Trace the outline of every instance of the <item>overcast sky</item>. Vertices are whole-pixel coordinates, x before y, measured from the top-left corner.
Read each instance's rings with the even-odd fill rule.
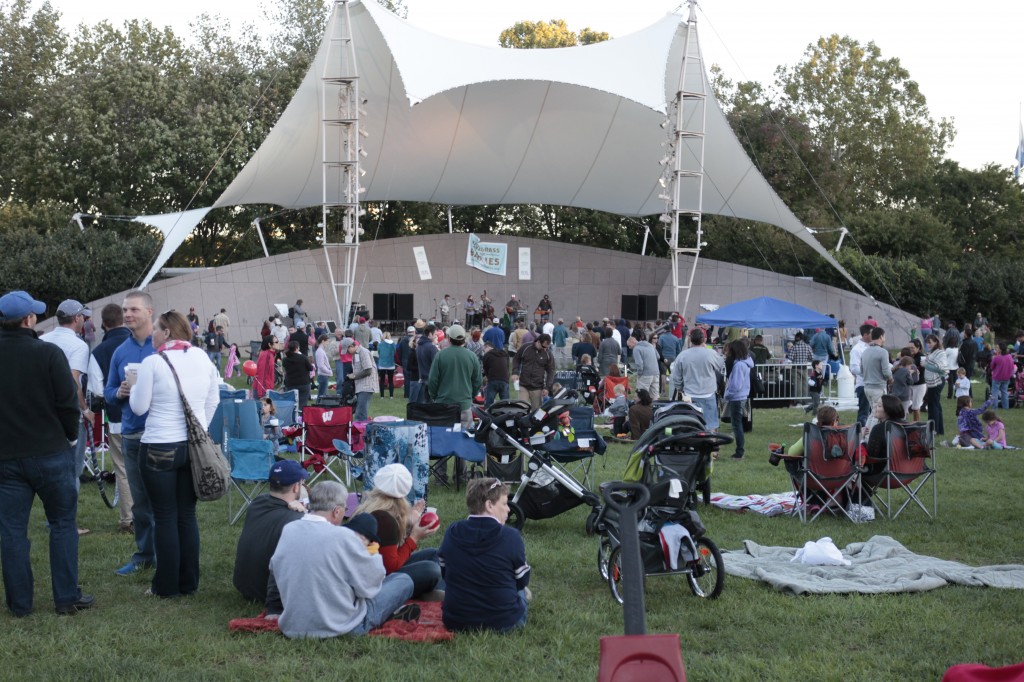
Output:
[[[875,41],[885,58],[897,57],[926,95],[932,117],[953,118],[958,133],[948,155],[967,168],[978,168],[989,162],[1010,167],[1017,146],[1021,102],[1024,97],[1020,29],[1024,22],[1024,4],[1016,0],[978,0],[974,2],[887,0],[832,1],[814,0],[787,0],[775,4],[759,0],[704,0],[698,10],[699,31],[706,62],[719,64],[731,80],[754,80],[770,85],[776,65],[791,66],[800,60],[807,46],[826,34],[848,35],[863,43]],[[501,30],[520,20],[565,19],[573,31],[586,27],[620,36],[638,30],[679,7],[679,3],[656,0],[606,1],[602,0],[407,0],[409,22],[436,33],[486,45],[494,45]],[[251,0],[177,0],[169,2],[130,0],[49,0],[63,14],[65,27],[107,19],[117,24],[129,18],[146,18],[184,33],[191,22],[204,11],[222,15],[236,28],[263,20],[260,2]]]

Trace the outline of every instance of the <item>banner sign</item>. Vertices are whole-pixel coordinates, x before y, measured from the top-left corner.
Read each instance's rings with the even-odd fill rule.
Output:
[[[429,280],[432,278],[426,253],[425,248],[421,246],[414,246],[413,248],[414,256],[421,280]]]
[[[519,250],[519,280],[531,280],[531,274],[532,270],[531,265],[531,251],[529,247],[521,247]]]
[[[466,259],[466,265],[491,274],[506,276],[507,244],[490,242],[483,242],[474,234],[470,233]]]

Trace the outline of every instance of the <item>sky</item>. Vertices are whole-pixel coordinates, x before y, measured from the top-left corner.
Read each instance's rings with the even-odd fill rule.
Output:
[[[706,64],[718,64],[731,81],[754,80],[770,86],[776,66],[792,66],[800,61],[807,47],[822,36],[836,33],[879,46],[883,58],[898,58],[925,96],[933,119],[952,118],[958,134],[947,155],[967,168],[976,169],[988,163],[1012,167],[1018,142],[1024,82],[1020,27],[1024,22],[1024,3],[1008,0],[979,0],[966,4],[949,0],[785,0],[774,4],[760,0],[703,0],[698,7],[698,28]],[[483,45],[495,45],[500,32],[517,21],[565,19],[572,31],[587,27],[618,37],[639,30],[679,7],[678,0],[444,0],[406,0],[409,22],[435,33]],[[80,23],[92,24],[105,19],[117,24],[131,18],[144,18],[187,34],[189,23],[205,11],[220,15],[240,31],[243,24],[263,21],[259,0],[176,0],[172,3],[132,0],[49,0],[62,13],[64,26],[70,30]]]

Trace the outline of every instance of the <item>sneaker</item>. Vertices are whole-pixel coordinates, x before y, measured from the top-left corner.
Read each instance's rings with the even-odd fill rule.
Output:
[[[529,587],[524,587],[524,595],[527,602],[531,602],[532,600],[532,592]]]
[[[732,454],[731,459],[740,460],[744,459],[744,455],[739,453],[737,453],[733,455]]]
[[[82,610],[88,609],[95,604],[95,597],[91,595],[83,595],[78,600],[70,604],[58,605],[54,608],[58,615],[73,615]]]
[[[126,524],[119,524],[118,529],[118,534],[130,534],[134,535],[134,526],[133,522],[130,522]]]
[[[387,620],[399,620],[407,622],[418,620],[421,614],[421,608],[416,604],[405,604],[397,609]]]
[[[120,568],[115,570],[115,573],[120,576],[125,577],[133,575],[143,569],[149,568],[153,565],[145,563],[141,564],[130,561]]]

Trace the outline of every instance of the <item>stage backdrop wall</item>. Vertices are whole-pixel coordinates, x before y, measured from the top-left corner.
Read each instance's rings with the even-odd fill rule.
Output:
[[[361,245],[354,299],[373,311],[373,294],[413,294],[413,314],[428,320],[436,315],[435,299],[439,302],[447,292],[460,304],[470,292],[477,298],[485,288],[499,310],[512,293],[518,295],[531,313],[544,294],[551,295],[556,317],[595,319],[620,316],[623,295],[658,296],[659,311],[672,310],[670,260],[558,242],[481,234],[482,241],[507,243],[506,277],[490,274],[466,265],[468,234],[444,234],[382,240]],[[263,321],[273,312],[272,303],[293,304],[300,297],[312,319],[336,319],[336,314],[323,249],[317,248],[202,270],[154,282],[149,287],[157,312],[172,308],[186,313],[192,305],[205,323],[223,307],[231,320],[230,340],[244,342],[256,338]],[[769,296],[790,301],[846,320],[848,329],[854,329],[870,314],[887,330],[890,346],[905,343],[918,318],[886,304],[878,306],[864,296],[805,279],[717,261],[701,259],[686,317],[692,320],[700,303],[724,305],[758,296]],[[422,280],[412,251],[418,245],[425,249],[432,279]],[[521,279],[520,261],[521,249],[529,249],[529,279]],[[94,312],[110,301],[121,303],[124,292],[91,302]],[[332,264],[339,273],[339,258],[332,254]],[[463,318],[461,307],[453,316]]]

